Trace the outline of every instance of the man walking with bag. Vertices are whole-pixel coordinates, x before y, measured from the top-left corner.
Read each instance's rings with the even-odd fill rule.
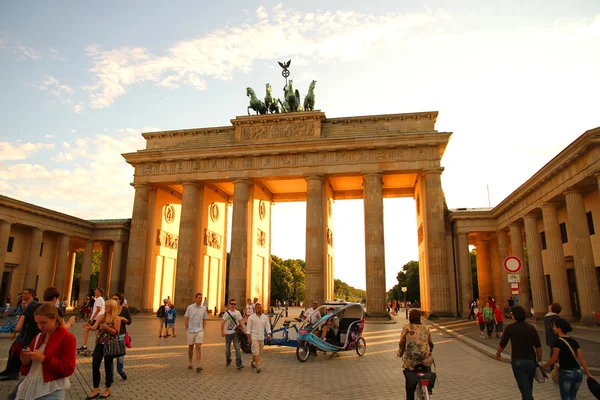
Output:
[[[229,308],[223,315],[223,321],[221,325],[221,336],[226,338],[226,347],[225,351],[226,359],[226,366],[230,366],[232,361],[231,356],[231,343],[233,342],[236,354],[236,367],[238,370],[243,368],[241,354],[241,349],[240,340],[237,334],[236,330],[240,329],[243,331],[242,324],[241,326],[242,318],[241,313],[236,308],[237,303],[235,299],[231,299],[229,302]]]

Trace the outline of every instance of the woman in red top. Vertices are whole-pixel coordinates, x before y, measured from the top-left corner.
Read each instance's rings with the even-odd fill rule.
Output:
[[[65,390],[70,387],[69,376],[73,374],[76,363],[76,341],[73,335],[61,325],[61,320],[58,314],[58,310],[53,304],[44,303],[35,311],[34,316],[37,325],[41,332],[32,341],[30,345],[31,349],[24,349],[21,354],[21,373],[26,376],[9,396],[8,400],[21,399],[65,399]]]

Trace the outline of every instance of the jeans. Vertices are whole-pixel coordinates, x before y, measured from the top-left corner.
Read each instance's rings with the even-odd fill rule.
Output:
[[[518,359],[511,362],[513,372],[517,385],[522,396],[522,400],[533,400],[533,394],[532,396],[533,386],[533,382],[535,374],[535,368],[536,363],[532,360],[526,360]]]
[[[559,374],[559,386],[561,398],[563,400],[572,400],[576,399],[576,395],[582,382],[583,376],[581,369],[560,369]]]
[[[494,329],[494,322],[492,321],[484,323],[486,324],[487,333],[488,337],[491,337]]]
[[[93,388],[99,388],[100,382],[100,366],[104,357],[105,377],[105,384],[106,388],[110,388],[113,381],[113,356],[104,356],[104,344],[96,344],[93,354],[92,364]]]
[[[65,390],[61,389],[41,397],[36,398],[42,400],[64,400],[65,398]],[[15,400],[16,398],[18,389],[20,385],[23,381],[21,381],[14,389],[7,399],[10,400]]]
[[[234,346],[236,354],[236,366],[238,367],[242,366],[241,347],[240,343],[240,339],[236,333],[232,334],[226,334],[225,339],[226,337],[226,347],[225,352],[226,356],[226,360],[228,364],[232,362],[231,355],[231,342],[233,341]]]

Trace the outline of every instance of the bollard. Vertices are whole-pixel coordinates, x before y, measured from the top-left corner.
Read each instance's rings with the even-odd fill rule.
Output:
[[[409,310],[408,307],[406,307],[405,312],[406,316],[405,316],[408,321],[408,314]]]

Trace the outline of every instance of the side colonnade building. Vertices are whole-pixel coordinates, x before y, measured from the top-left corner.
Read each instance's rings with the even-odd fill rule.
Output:
[[[42,291],[51,286],[57,287],[61,293],[61,298],[66,297],[70,304],[73,296],[80,303],[89,292],[93,252],[100,251],[102,258],[97,285],[110,293],[120,292],[124,289],[125,265],[130,220],[108,220],[88,221],[0,195],[0,275],[2,279],[0,286],[0,299],[3,307],[6,299],[10,295],[12,299],[12,307],[16,306],[17,296],[24,288],[31,288],[37,291],[40,298]],[[83,251],[83,263],[79,287],[79,292],[76,298],[72,292],[75,258],[77,251]]]
[[[447,219],[453,230],[457,268],[458,298],[457,313],[468,315],[473,293],[469,246],[474,246],[476,251],[477,279],[481,303],[491,295],[502,306],[512,295],[507,272],[503,267],[504,258],[512,255],[522,260],[523,266],[519,274],[518,302],[533,313],[536,318],[542,318],[548,311],[548,305],[556,301],[562,305],[561,316],[568,319],[581,319],[582,323],[597,324],[598,320],[592,312],[600,312],[600,237],[596,232],[600,226],[600,128],[595,128],[584,133],[493,209],[452,209]]]

